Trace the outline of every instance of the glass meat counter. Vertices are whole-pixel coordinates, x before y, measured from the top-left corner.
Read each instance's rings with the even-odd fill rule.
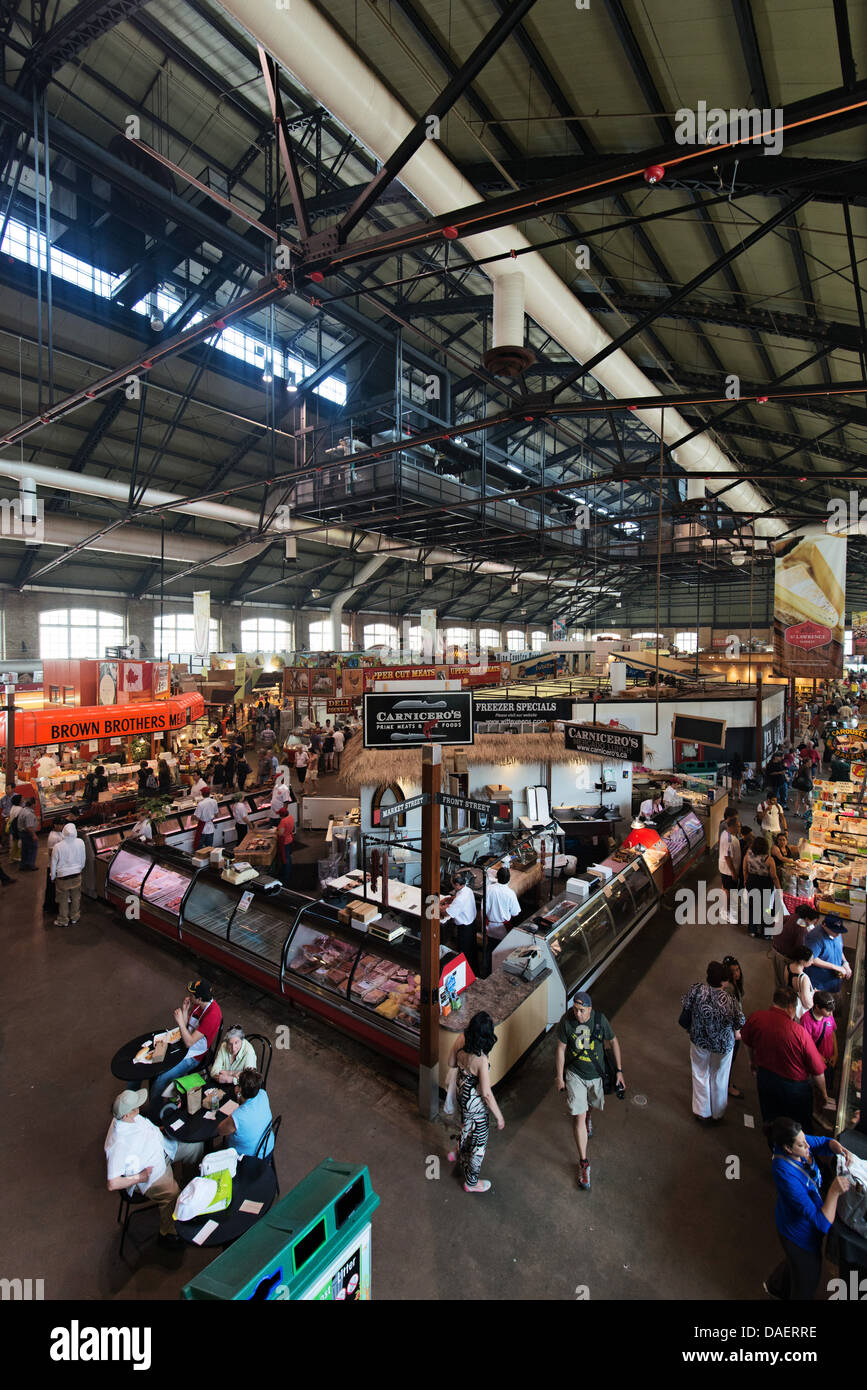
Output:
[[[417,937],[405,937],[399,944],[376,940],[366,933],[340,923],[337,910],[326,903],[315,901],[285,888],[272,892],[254,879],[236,886],[224,880],[218,871],[207,867],[198,875],[183,908],[181,938],[185,944],[282,997],[288,997],[390,1055],[417,1065],[419,1042],[420,943]],[[452,954],[442,947],[441,955]]]
[[[525,951],[530,943],[541,955],[541,968],[548,967],[553,975],[548,984],[548,1023],[551,1027],[563,1014],[568,998],[598,976],[634,932],[644,925],[659,903],[659,893],[651,873],[640,854],[636,856],[583,901],[568,893],[556,898],[531,920],[509,932],[493,953],[493,968],[513,972],[514,952]]]
[[[132,900],[136,905],[136,915],[138,919],[176,938],[180,935],[179,928],[184,900],[201,868],[183,851],[167,847],[126,840],[117,847],[107,869],[105,895],[108,901],[127,914]]]

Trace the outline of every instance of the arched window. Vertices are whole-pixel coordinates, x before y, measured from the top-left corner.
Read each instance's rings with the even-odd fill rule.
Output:
[[[522,630],[508,630],[506,633],[506,647],[509,652],[522,652],[527,650],[526,641],[526,633]]]
[[[536,630],[531,633],[531,650],[536,653],[541,653],[547,640],[547,633],[543,630]]]
[[[245,653],[268,652],[276,653],[292,650],[294,643],[292,625],[278,618],[268,617],[257,617],[241,621],[241,651]]]
[[[621,635],[622,634],[610,631],[604,631],[594,634],[593,640],[621,640]]]
[[[363,628],[363,645],[365,649],[380,646],[386,646],[393,650],[399,650],[399,635],[396,627],[388,624],[368,624]]]
[[[154,656],[160,659],[172,653],[181,655],[192,654],[194,650],[194,620],[192,612],[178,612],[154,618]],[[217,619],[211,617],[209,621],[209,652],[219,651],[219,627]]]
[[[328,619],[310,623],[308,631],[308,647],[311,652],[320,652],[332,650],[332,642],[331,623]],[[340,650],[345,651],[350,651],[350,631],[348,623],[341,623]]]
[[[697,634],[694,630],[675,633],[675,645],[679,651],[693,653],[697,651],[698,641]]]
[[[122,616],[109,612],[77,608],[42,612],[39,619],[40,643],[40,656],[44,658],[67,658],[97,659],[103,656],[106,647],[122,645],[125,640],[125,624]]]
[[[478,638],[480,650],[485,651],[489,649],[499,650],[501,646],[501,632],[497,629],[481,629]]]

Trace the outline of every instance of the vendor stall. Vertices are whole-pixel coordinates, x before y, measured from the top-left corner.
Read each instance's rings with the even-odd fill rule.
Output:
[[[87,812],[100,816],[113,815],[136,801],[138,762],[131,762],[128,755],[132,740],[143,738],[160,746],[172,734],[183,730],[203,709],[202,697],[196,693],[130,705],[74,706],[66,707],[48,706],[40,710],[15,711],[15,749],[30,749],[33,756],[32,774],[27,781],[22,777],[17,791],[37,797],[37,813],[43,827],[60,817]],[[107,785],[87,807],[83,795],[87,767],[98,764],[105,767]],[[39,759],[49,748],[58,750],[58,766],[48,776],[38,777]],[[0,746],[5,747],[7,715],[0,712]]]

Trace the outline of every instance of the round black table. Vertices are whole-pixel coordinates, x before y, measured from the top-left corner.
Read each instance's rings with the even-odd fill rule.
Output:
[[[228,1207],[211,1215],[205,1214],[188,1221],[174,1221],[176,1235],[191,1243],[206,1223],[211,1220],[217,1223],[216,1229],[199,1245],[208,1248],[229,1244],[245,1234],[272,1205],[277,1191],[277,1176],[270,1159],[261,1159],[245,1156],[240,1159],[233,1182],[232,1199]],[[240,1212],[239,1207],[247,1200],[263,1203],[259,1212]]]
[[[151,1079],[172,1068],[181,1060],[185,1052],[183,1041],[169,1045],[163,1061],[147,1063],[135,1063],[133,1059],[143,1043],[153,1038],[155,1032],[170,1031],[158,1029],[144,1033],[133,1039],[118,1050],[111,1062],[111,1074],[121,1080],[140,1084]]]
[[[142,1109],[141,1113],[165,1133],[167,1137],[185,1143],[195,1143],[206,1142],[217,1138],[218,1124],[227,1117],[219,1112],[209,1112],[201,1109],[193,1115],[189,1115],[184,1104],[171,1101],[160,1096],[152,1098]],[[179,1118],[183,1124],[177,1128],[171,1128]],[[224,1100],[232,1098],[226,1089]],[[207,1118],[210,1113],[214,1118]]]

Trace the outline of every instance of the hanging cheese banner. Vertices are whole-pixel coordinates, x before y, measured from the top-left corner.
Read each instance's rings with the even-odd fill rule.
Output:
[[[822,526],[816,525],[775,544],[774,649],[774,674],[778,676],[829,679],[842,675],[844,648],[846,562],[846,536],[829,532]]]

